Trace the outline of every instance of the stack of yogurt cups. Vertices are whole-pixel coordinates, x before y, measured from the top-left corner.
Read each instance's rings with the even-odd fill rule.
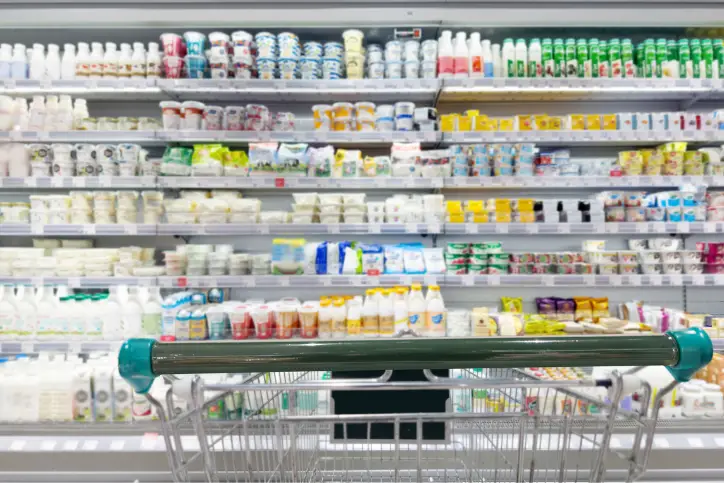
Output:
[[[322,66],[322,79],[329,80],[343,79],[345,75],[344,70],[344,48],[342,44],[337,42],[328,42],[324,44],[324,56]]]
[[[276,78],[277,70],[277,56],[278,52],[277,43],[277,37],[269,32],[261,32],[255,35],[257,50],[257,63],[258,78],[265,80],[272,80]]]
[[[380,45],[373,44],[368,46],[367,51],[367,77],[370,79],[385,79],[385,66],[382,49]]]
[[[236,31],[231,34],[232,50],[233,53],[231,70],[237,79],[250,79],[254,77],[254,56],[253,52],[254,44],[252,35],[245,31]]]
[[[384,56],[385,60],[385,78],[390,79],[402,79],[403,65],[403,46],[401,41],[395,40],[386,43],[385,46]]]
[[[209,56],[209,64],[210,78],[215,79],[224,79],[229,77],[230,65],[228,52],[231,39],[228,35],[222,32],[211,32],[208,37],[210,45]]]
[[[438,44],[436,40],[427,40],[422,42],[420,52],[420,58],[421,62],[420,67],[420,77],[426,79],[432,79],[437,78],[437,66]]]
[[[298,36],[296,34],[288,32],[284,32],[277,35],[278,52],[279,56],[278,63],[278,70],[280,79],[287,80],[291,80],[299,78],[299,60],[301,56],[301,48]]]
[[[406,79],[416,79],[420,77],[420,43],[416,40],[409,40],[404,42],[403,47],[404,56],[403,71],[403,77]]]
[[[303,56],[300,63],[301,78],[304,80],[319,80],[322,76],[322,68],[323,54],[324,50],[322,44],[318,42],[311,42],[305,42],[303,46]]]
[[[346,74],[348,79],[360,79],[364,78],[364,62],[365,58],[364,54],[363,43],[364,35],[362,31],[355,29],[351,29],[343,32],[344,45],[345,51],[345,58]]]

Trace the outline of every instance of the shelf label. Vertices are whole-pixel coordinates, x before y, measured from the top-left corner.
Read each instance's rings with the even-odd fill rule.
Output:
[[[84,451],[95,451],[99,445],[99,441],[97,440],[86,440],[83,442],[82,449]]]
[[[93,224],[84,224],[82,227],[82,233],[86,235],[95,235],[96,233],[96,226]]]
[[[381,232],[381,226],[378,224],[370,224],[368,228],[370,234],[380,234]]]
[[[134,236],[138,234],[138,232],[137,225],[133,224],[125,224],[127,225],[123,225],[125,234],[128,235]]]
[[[275,178],[275,179],[274,183],[276,188],[285,188],[285,179],[283,178]]]
[[[11,444],[9,448],[10,451],[22,451],[26,445],[26,441],[24,440],[16,440],[11,443]]]
[[[692,275],[692,284],[696,286],[701,286],[706,285],[706,280],[704,275]]]
[[[474,286],[475,284],[475,276],[473,275],[460,275],[463,287],[464,286]]]
[[[332,223],[332,224],[327,225],[327,232],[330,234],[340,234],[340,225],[336,223]]]
[[[465,233],[468,234],[477,234],[479,233],[478,226],[479,225],[475,224],[468,223],[466,224],[465,225]]]
[[[187,277],[178,277],[176,280],[176,286],[180,288],[184,288],[188,286],[188,281]]]
[[[79,445],[79,441],[75,440],[67,440],[63,445],[63,451],[73,451],[77,450]]]
[[[489,275],[488,278],[488,285],[497,286],[499,286],[501,282],[500,275]]]
[[[408,233],[418,233],[418,228],[416,223],[408,223],[406,224],[405,225],[405,232]]]
[[[126,441],[122,440],[115,440],[111,442],[109,450],[113,451],[121,451],[124,449]]]
[[[53,440],[46,440],[41,442],[41,446],[40,447],[41,451],[53,451],[55,447],[57,444],[57,442]]]

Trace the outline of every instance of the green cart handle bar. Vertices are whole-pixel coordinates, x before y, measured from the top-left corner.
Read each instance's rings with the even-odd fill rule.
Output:
[[[661,335],[580,336],[462,338],[430,338],[278,340],[270,341],[210,341],[161,343],[151,339],[130,339],[123,344],[119,353],[119,373],[139,393],[147,393],[157,375],[179,374],[306,371],[315,370],[333,370],[338,371],[403,369],[507,368],[566,366],[640,366],[665,365],[678,382],[688,381],[694,373],[709,363],[713,356],[712,343],[705,331],[698,327],[680,331],[671,331]]]

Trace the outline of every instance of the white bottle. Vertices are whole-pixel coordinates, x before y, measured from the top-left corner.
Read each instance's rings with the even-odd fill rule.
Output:
[[[104,316],[106,312],[105,307],[105,296],[101,294],[96,294],[92,295],[88,295],[86,301],[89,308],[86,330],[86,336],[90,339],[101,339],[103,335]]]
[[[11,75],[12,53],[13,55],[12,45],[8,44],[0,44],[0,79],[9,79]]]
[[[515,48],[516,72],[516,76],[520,78],[528,77],[528,58],[527,47],[524,39],[519,39],[516,41]]]
[[[101,359],[93,367],[93,390],[94,394],[93,401],[94,406],[93,408],[94,420],[97,422],[108,422],[112,421],[113,415],[113,390],[112,386],[113,368],[109,361]]]
[[[426,318],[425,323],[427,335],[430,336],[444,337],[446,334],[446,312],[443,299],[437,286],[431,286],[428,290],[428,294],[429,300],[426,306]]]
[[[77,53],[75,57],[75,78],[87,78],[90,74],[90,46],[86,43],[82,42],[78,44],[78,48]]]
[[[469,62],[468,69],[470,77],[484,77],[484,60],[482,47],[479,32],[475,32],[470,35],[468,52],[469,50]]]
[[[35,304],[34,295],[32,292],[32,288],[22,285],[17,288],[15,299],[15,305],[17,310],[15,330],[16,334],[19,339],[30,339],[34,338],[37,325],[37,308]]]
[[[133,64],[132,58],[132,54],[131,45],[127,43],[122,43],[120,46],[120,51],[118,65],[118,77],[131,77]]]
[[[409,308],[404,298],[395,298],[393,303],[394,319],[394,331],[395,335],[399,336],[407,333],[409,324]]]
[[[144,44],[139,42],[133,43],[133,50],[131,62],[132,62],[131,77],[136,78],[145,78],[146,72],[146,58]]]
[[[17,316],[17,309],[14,303],[13,304],[14,297],[10,297],[10,292],[12,292],[12,287],[7,287],[3,285],[0,285],[0,340],[10,340],[15,338],[15,320]]]
[[[86,339],[87,326],[89,322],[88,317],[88,305],[86,302],[86,294],[77,294],[66,297],[66,311],[68,326],[69,338],[73,340],[82,340]]]
[[[20,371],[19,369],[20,377],[16,378],[15,389],[12,400],[15,405],[15,420],[23,422],[34,422],[38,421],[39,415],[39,380],[36,369],[29,359],[22,359],[19,363]]]
[[[389,290],[384,290],[379,293],[378,305],[379,321],[379,331],[380,337],[393,337],[395,334],[395,324],[393,300]]]
[[[72,421],[73,417],[72,391],[73,373],[71,365],[60,361],[48,361],[38,366],[38,374],[42,379],[40,386],[39,415],[39,420],[48,420],[58,422],[67,422]]]
[[[64,44],[64,49],[61,61],[61,79],[66,80],[71,80],[75,79],[76,73],[76,52],[75,45],[71,44]]]
[[[528,52],[528,76],[532,78],[539,78],[543,77],[542,54],[542,50],[540,41],[537,37],[531,40]]]
[[[32,131],[43,131],[45,127],[46,114],[45,99],[43,96],[34,96],[29,109],[29,114],[28,129]]]
[[[92,42],[92,48],[89,59],[89,77],[93,79],[101,79],[103,76],[103,71],[104,57],[103,44],[99,42]]]
[[[89,114],[86,101],[85,99],[77,98],[75,100],[73,111],[73,129],[80,129],[83,120],[89,117]]]
[[[48,44],[48,50],[47,55],[45,59],[45,78],[52,80],[61,80],[61,60],[59,50],[59,46],[56,44]]]
[[[45,58],[44,45],[37,43],[33,45],[29,66],[29,78],[33,80],[42,80],[45,75]]]
[[[362,337],[362,332],[361,320],[362,318],[362,303],[356,298],[349,301],[347,305],[346,316],[347,337]]]
[[[93,422],[92,389],[92,367],[88,364],[78,364],[73,371],[72,391],[73,401],[73,421],[89,422]]]
[[[451,390],[451,399],[452,409],[454,413],[469,413],[472,409],[472,389],[458,389],[456,390]],[[463,379],[463,371],[460,369],[451,369],[450,374],[451,378],[456,379]]]
[[[515,44],[513,43],[513,39],[508,38],[504,40],[502,51],[502,57],[503,77],[510,78],[517,76],[516,59],[516,53]]]
[[[365,337],[379,337],[379,320],[378,303],[375,295],[375,291],[371,289],[366,291],[366,297],[362,307],[361,317],[362,315],[362,332]]]
[[[493,69],[493,77],[499,78],[504,76],[504,70],[503,63],[501,55],[501,46],[497,43],[492,45]]]
[[[113,391],[113,396],[112,400],[113,406],[113,420],[119,422],[130,422],[132,419],[132,404],[133,396],[131,387],[120,375],[117,368],[113,371],[112,381]]]
[[[11,78],[16,79],[27,79],[28,75],[28,61],[26,53],[26,47],[22,44],[16,44],[15,43],[11,60]]]
[[[438,40],[438,76],[441,78],[452,78],[454,73],[454,51],[452,41],[452,32],[448,30],[444,30]]]
[[[46,99],[45,113],[44,130],[47,131],[55,131],[60,130],[58,123],[58,118],[59,106],[58,97],[54,95],[48,95]]]
[[[13,129],[20,130],[27,130],[29,125],[29,110],[28,106],[27,99],[23,98],[16,98],[15,100],[13,114]]]
[[[154,287],[149,289],[148,296],[142,306],[143,310],[142,319],[142,327],[144,336],[157,338],[161,336],[162,305],[162,299],[160,293],[160,288]]]
[[[490,78],[494,76],[494,61],[491,46],[490,40],[486,39],[481,42],[481,53],[483,61],[483,73],[484,77]]]
[[[103,61],[102,72],[103,79],[114,79],[118,77],[118,58],[119,54],[115,43],[111,42],[107,42]]]
[[[411,291],[408,300],[409,309],[408,310],[409,328],[411,332],[417,335],[423,335],[425,331],[425,321],[426,305],[424,296],[423,296],[420,284],[413,284],[411,287]]]
[[[67,309],[67,302],[69,297],[67,293],[67,288],[62,286],[58,288],[57,295],[58,298],[57,311],[55,315],[55,329],[53,337],[61,340],[70,339],[69,326],[69,317]]]
[[[162,59],[158,43],[152,42],[148,44],[148,52],[146,58],[146,78],[160,78],[161,74]]]
[[[52,338],[57,331],[57,320],[58,302],[53,292],[53,288],[49,286],[40,286],[36,294],[38,318],[38,323],[36,333],[36,338],[41,339],[47,339]]]
[[[57,115],[56,119],[57,129],[63,131],[68,131],[73,130],[73,107],[72,100],[70,95],[60,95]]]
[[[453,45],[454,53],[454,78],[467,78],[469,75],[468,64],[469,60],[468,59],[469,55],[467,47],[465,31],[456,33],[455,41]]]
[[[119,286],[119,296],[122,306],[122,315],[123,337],[127,339],[135,337],[140,337],[142,334],[142,308],[138,301],[135,287],[131,287],[131,293],[127,286]]]
[[[103,307],[105,311],[103,330],[103,339],[108,340],[119,341],[124,338],[123,332],[121,303],[118,291],[115,287],[111,287],[109,297],[107,298]]]

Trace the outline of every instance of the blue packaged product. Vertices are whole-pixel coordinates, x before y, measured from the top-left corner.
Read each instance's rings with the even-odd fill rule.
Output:
[[[315,268],[317,275],[327,275],[327,242],[321,242],[317,247],[316,253]]]
[[[385,274],[400,274],[404,273],[404,251],[402,246],[398,245],[384,245],[385,265]]]
[[[418,243],[412,244],[403,244],[403,251],[404,273],[409,274],[422,274],[426,273],[425,268],[423,245]]]
[[[359,249],[361,250],[362,258],[362,273],[367,275],[376,276],[382,274],[384,271],[385,263],[383,247],[377,244],[360,244]]]

